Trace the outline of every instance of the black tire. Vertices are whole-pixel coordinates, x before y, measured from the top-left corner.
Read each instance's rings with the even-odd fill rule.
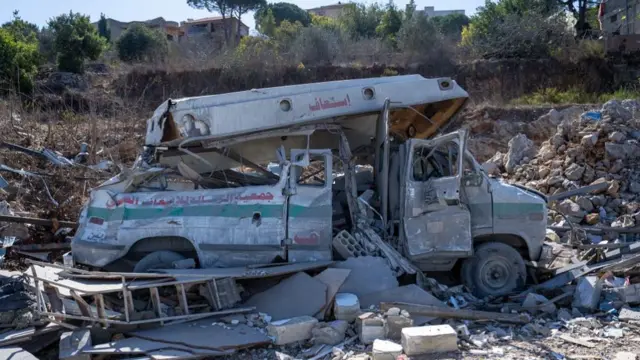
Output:
[[[153,269],[165,269],[172,268],[173,262],[186,259],[184,256],[174,251],[163,250],[153,252],[143,257],[135,266],[133,271],[137,273],[141,273],[148,272]]]
[[[480,298],[484,298],[488,296],[499,296],[509,294],[525,287],[527,277],[526,266],[522,257],[518,251],[512,247],[503,243],[491,242],[482,244],[476,248],[474,256],[464,260],[461,270],[461,277],[463,282],[471,291],[476,296]]]

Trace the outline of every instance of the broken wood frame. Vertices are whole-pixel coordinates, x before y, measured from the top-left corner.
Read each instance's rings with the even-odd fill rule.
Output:
[[[169,278],[153,280],[137,284],[128,282],[125,275],[120,276],[122,286],[116,290],[110,288],[103,291],[88,291],[79,287],[75,287],[38,276],[35,266],[31,263],[30,271],[25,274],[34,279],[36,295],[36,310],[40,316],[52,317],[57,320],[66,319],[88,321],[94,323],[99,323],[106,327],[110,325],[132,325],[154,323],[158,322],[162,325],[179,321],[188,321],[213,316],[254,311],[254,307],[222,310],[235,304],[228,300],[240,297],[236,294],[228,294],[229,291],[234,291],[235,283],[232,278],[215,279],[211,278],[181,278],[173,279]],[[187,286],[204,284],[208,293],[205,297],[216,311],[201,313],[191,313],[186,292]],[[132,320],[134,309],[132,291],[149,289],[150,298],[156,318],[140,320]],[[174,286],[177,291],[179,305],[183,314],[174,316],[164,316],[160,306],[161,302],[158,289],[166,286]],[[105,293],[121,293],[124,300],[124,314],[125,320],[110,318],[107,314],[104,297]],[[58,288],[68,289],[73,299],[77,302],[82,316],[67,314],[62,312],[63,308]],[[89,304],[84,300],[82,296],[91,296],[94,300],[97,316],[94,315]],[[221,290],[220,281],[225,283],[226,291]],[[45,293],[49,300],[49,305],[45,299]]]

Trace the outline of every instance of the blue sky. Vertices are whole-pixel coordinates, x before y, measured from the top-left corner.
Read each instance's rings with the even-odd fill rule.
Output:
[[[20,16],[24,19],[42,26],[46,24],[47,20],[52,17],[71,10],[89,15],[93,21],[99,18],[100,13],[120,21],[145,20],[161,16],[168,20],[181,21],[191,18],[198,18],[212,16],[207,11],[192,9],[186,4],[186,0],[108,0],[104,1],[94,0],[22,0],[14,2],[7,0],[1,0],[6,4],[2,7],[4,14],[0,14],[0,21],[5,22],[10,20],[12,16],[12,10],[19,10]],[[473,13],[477,7],[483,4],[485,0],[451,0],[443,1],[415,0],[419,9],[425,6],[435,6],[436,10],[463,9],[469,14]],[[289,0],[304,9],[335,3],[339,0]],[[242,17],[243,22],[253,29],[255,26],[252,13]],[[398,6],[403,8],[409,0],[395,0]]]

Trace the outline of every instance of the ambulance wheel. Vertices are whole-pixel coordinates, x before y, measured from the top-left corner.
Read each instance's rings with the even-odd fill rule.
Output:
[[[526,266],[522,257],[516,249],[506,244],[494,242],[481,244],[475,249],[475,253],[472,257],[465,259],[462,264],[461,273],[462,281],[471,291],[476,296],[480,298],[484,298],[488,296],[499,296],[509,294],[525,287],[527,277]]]

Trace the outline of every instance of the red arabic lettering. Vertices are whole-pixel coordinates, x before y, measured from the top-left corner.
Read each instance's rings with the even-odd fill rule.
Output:
[[[343,107],[347,107],[351,105],[348,93],[345,98],[340,101],[336,101],[333,97],[328,100],[327,99],[323,100],[319,97],[315,99],[315,103],[308,106],[310,111],[315,111],[331,109]]]
[[[318,233],[314,232],[313,232],[307,236],[302,236],[298,234],[297,233],[294,237],[294,241],[296,244],[307,245],[314,245],[318,244],[319,237]]]
[[[234,201],[269,201],[274,199],[274,194],[270,192],[264,193],[238,194],[225,194],[221,196],[203,196],[205,195],[191,196],[180,195],[174,197],[160,198],[141,200],[136,197],[127,196],[116,200],[115,201],[111,199],[106,202],[106,207],[111,209],[117,206],[128,205],[139,205],[144,207],[151,206],[156,206],[163,207],[175,205],[194,205],[212,203],[220,204],[223,203],[230,203]]]

